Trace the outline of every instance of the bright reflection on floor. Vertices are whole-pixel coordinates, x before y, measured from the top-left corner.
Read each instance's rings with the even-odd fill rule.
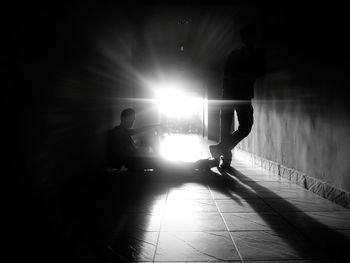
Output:
[[[159,200],[154,200],[154,201],[151,206],[151,214],[158,216],[161,216],[163,212],[164,208],[164,200],[162,199],[157,199]],[[151,221],[150,224],[152,223]]]
[[[162,157],[168,160],[175,161],[192,162],[209,157],[208,145],[205,141],[201,136],[192,134],[188,135],[184,134],[171,134],[165,136],[161,143],[161,153]]]
[[[168,201],[166,209],[165,221],[163,225],[164,230],[168,231],[189,230],[194,229],[198,223],[198,219],[193,206],[193,202],[189,202],[188,198],[184,197],[178,197],[180,198],[173,199]]]

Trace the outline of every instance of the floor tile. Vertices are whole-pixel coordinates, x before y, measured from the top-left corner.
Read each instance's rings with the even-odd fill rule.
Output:
[[[177,186],[176,189],[182,190],[186,190],[201,191],[206,191],[208,190],[208,186],[206,184],[202,184],[194,182],[190,182],[188,183],[184,183]]]
[[[165,200],[167,197],[167,192],[155,193],[150,192],[146,192],[144,193],[135,193],[134,195],[138,196],[142,199],[149,200],[153,199],[154,200]]]
[[[221,262],[221,263],[224,261],[217,261],[219,260],[211,261],[213,260],[207,261],[189,261],[185,260],[187,261],[155,261],[153,262],[162,263],[180,263],[178,262],[185,263],[214,263]],[[227,263],[239,263],[237,262],[241,263],[243,261],[239,260],[231,260],[227,261],[225,260],[224,262]],[[147,263],[149,262],[145,262],[143,263]],[[312,261],[311,263],[313,263]]]
[[[263,198],[296,198],[294,199],[300,198],[305,199],[309,198],[313,198],[317,195],[305,189],[266,189],[268,188],[263,189],[258,187],[256,190],[258,195],[259,196]]]
[[[336,230],[337,233],[343,235],[350,243],[350,230]]]
[[[248,181],[265,182],[278,182],[283,181],[280,177],[276,176],[267,176],[263,174],[259,175],[254,175],[246,176],[246,174],[243,178],[243,176],[238,176],[236,177],[242,181],[245,181],[250,182]]]
[[[257,169],[249,170],[251,169],[246,170],[247,165],[242,165],[244,166],[236,167],[234,164],[233,167],[239,172],[237,173],[231,173],[232,177],[237,178],[243,181],[263,181],[270,182],[268,181],[275,182],[288,182],[290,181],[278,175],[273,173],[269,173],[269,172],[262,169]]]
[[[239,256],[233,245],[232,241],[228,232],[161,232],[159,241],[155,257],[155,261],[210,261],[233,260],[240,260]]]
[[[304,188],[296,184],[289,182],[290,181],[286,182],[277,181],[275,182],[257,182],[258,185],[265,188],[270,189],[276,189],[274,188],[281,189],[296,189],[305,190]]]
[[[311,198],[305,199],[307,198],[301,199],[303,198],[294,198],[282,199],[278,198],[274,199],[266,199],[266,202],[271,206],[278,211],[295,211],[293,212],[302,211],[347,211],[347,209],[323,198],[319,197],[320,198]]]
[[[162,224],[161,231],[225,231],[227,230],[223,220],[219,213],[200,213],[188,211],[183,213],[168,213],[164,216]]]
[[[249,231],[266,230],[287,229],[291,229],[291,225],[290,225],[282,218],[278,215],[273,213],[223,213],[223,216],[229,231]]]
[[[231,232],[231,234],[244,261],[245,260],[276,260],[299,259],[317,259],[317,254],[314,248],[310,247],[306,239],[294,234],[293,232],[287,233],[286,232],[280,233],[273,231],[251,231],[247,232]]]
[[[121,218],[121,222],[122,226],[124,229],[128,229],[140,231],[160,231],[160,228],[162,219],[162,215],[160,214],[138,213],[130,213],[132,214],[127,214],[122,217]]]
[[[125,212],[130,213],[145,213],[162,214],[164,210],[165,206],[165,199],[136,199],[138,200],[134,200],[127,205],[124,209]]]
[[[297,227],[302,229],[306,228],[308,229],[313,228],[320,229],[324,228],[337,229],[346,229],[350,230],[350,211],[344,212],[333,211],[333,212],[286,212],[282,214],[289,222]]]
[[[169,187],[167,184],[163,183],[153,183],[141,181],[142,182],[137,182],[140,184],[139,185],[134,186],[130,189],[128,194],[131,196],[136,196],[141,199],[165,199],[167,195]]]
[[[248,189],[233,189],[226,186],[220,187],[214,186],[210,186],[210,190],[212,194],[214,199],[232,199],[234,200],[238,199],[255,198],[260,198],[257,193],[254,192]]]
[[[311,240],[315,242],[325,249],[329,249],[330,247],[335,245],[348,248],[350,247],[350,230],[336,230],[328,228],[326,229],[314,229],[310,228],[312,229],[305,229],[301,230],[301,233],[305,235]],[[348,249],[345,249],[346,253],[348,252]]]
[[[248,212],[259,212],[257,211],[266,212],[272,212],[271,208],[265,204],[265,202],[259,199],[247,199],[243,200],[217,200],[217,205],[221,213],[227,213]]]
[[[111,252],[112,256],[116,262],[122,262],[145,261],[152,261],[154,257],[155,250],[159,232],[151,232],[135,231],[124,233],[114,238],[108,248]]]
[[[261,261],[245,261],[245,263],[325,263],[328,261],[316,260],[270,260],[266,261],[265,260]]]
[[[211,194],[208,189],[171,189],[169,190],[168,199],[176,198],[175,199],[181,198],[194,199],[212,199],[212,198]]]
[[[318,250],[323,252],[323,257],[331,260],[331,262],[342,262],[349,258],[348,251],[350,247],[350,234],[345,232],[348,230],[336,230],[328,228],[321,229],[305,228],[300,231],[305,237],[309,239],[311,243],[320,248]]]
[[[260,168],[257,168],[252,166],[248,166],[243,164],[241,165],[237,165],[233,164],[233,167],[240,172],[245,174],[248,175],[263,174],[266,172]]]
[[[182,198],[174,199],[176,198],[171,198],[167,200],[167,201],[165,209],[165,213],[172,213],[174,214],[192,212],[218,212],[218,210],[215,203],[213,199],[190,199]]]
[[[287,183],[283,182],[253,182],[248,184],[254,191],[258,193],[258,194],[267,192],[269,193],[273,193],[278,195],[281,193],[294,193],[305,192],[305,194],[309,193],[313,195],[315,194],[295,184]]]

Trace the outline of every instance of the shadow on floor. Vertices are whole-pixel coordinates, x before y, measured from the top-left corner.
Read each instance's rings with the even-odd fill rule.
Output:
[[[287,243],[303,258],[315,258],[330,262],[341,262],[347,255],[349,240],[341,234],[312,218],[294,206],[285,199],[281,199],[282,205],[302,215],[312,234],[308,235],[294,227],[288,228],[279,228],[267,213],[259,212],[259,203],[255,202],[256,198],[248,198],[258,192],[268,192],[271,197],[279,198],[279,196],[257,182],[249,180],[247,176],[233,168],[226,171],[220,170],[220,174],[210,171],[187,171],[183,170],[181,174],[176,173],[171,177],[151,172],[129,173],[108,176],[104,174],[75,181],[61,191],[57,200],[60,211],[56,213],[59,217],[57,225],[53,230],[42,229],[34,220],[27,222],[28,225],[34,224],[32,230],[27,233],[38,234],[32,238],[32,244],[26,244],[29,254],[19,255],[24,258],[37,257],[37,261],[62,262],[132,262],[140,258],[153,260],[152,253],[155,249],[158,239],[152,232],[160,229],[147,229],[156,218],[152,218],[152,212],[156,208],[155,203],[161,203],[169,188],[180,186],[185,183],[193,182],[214,188],[236,202],[247,202],[260,215],[273,231]],[[244,191],[239,190],[242,183],[249,187]],[[40,212],[34,218],[39,218],[41,209],[39,206],[33,213]],[[306,239],[309,243],[302,242],[298,243],[298,238]],[[140,247],[146,254],[139,256]],[[136,217],[134,222],[132,216],[137,214],[142,216]],[[291,240],[290,235],[295,235],[296,239]],[[41,228],[42,234],[35,230]],[[291,234],[290,229],[296,231]],[[150,256],[146,252],[150,250]]]
[[[145,253],[154,251],[157,240],[151,231],[159,231],[159,229],[148,229],[151,224],[150,220],[155,220],[152,216],[157,206],[157,202],[162,203],[165,199],[169,187],[177,187],[187,182],[197,182],[205,183],[209,177],[201,171],[185,169],[179,169],[182,171],[168,171],[165,177],[163,173],[151,172],[131,172],[117,173],[111,176],[104,175],[99,178],[92,179],[89,183],[85,183],[84,187],[76,187],[74,200],[68,200],[65,208],[67,221],[62,232],[66,232],[65,239],[62,243],[61,255],[62,261],[69,260],[89,262],[130,262],[137,261],[139,257],[140,246]],[[151,262],[154,256],[140,255],[144,258],[149,258]],[[145,231],[149,231],[146,236]]]
[[[236,194],[241,196],[264,220],[274,232],[293,248],[301,258],[308,259],[317,259],[328,262],[341,262],[348,257],[349,239],[344,235],[314,219],[277,194],[271,191],[267,188],[254,181],[236,169],[231,167],[232,168],[226,170],[218,169],[223,178],[222,182],[218,181],[216,182],[215,187],[228,195],[233,195],[226,191],[229,189],[234,189],[237,185],[242,183],[247,187],[245,191],[235,191]],[[250,191],[253,193],[268,193],[269,198],[275,198],[282,202],[280,205],[287,211],[293,211],[293,213],[298,213],[298,217],[303,219],[306,227],[305,231],[291,225],[291,228],[285,227],[280,227],[273,222],[269,216],[269,214],[259,210],[261,205],[253,200],[257,199],[246,198]],[[290,222],[285,216],[274,209],[276,213],[285,218],[287,223],[290,224]],[[307,241],[306,245],[303,240]],[[298,243],[299,236],[301,238]]]

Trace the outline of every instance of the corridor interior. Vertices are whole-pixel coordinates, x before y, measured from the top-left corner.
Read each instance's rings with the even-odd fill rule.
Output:
[[[82,196],[90,196],[91,200],[78,201],[74,209],[80,208],[80,219],[75,230],[78,234],[76,256],[87,261],[103,260],[107,262],[282,262],[339,262],[346,254],[350,244],[350,211],[284,179],[254,166],[235,151],[231,169],[224,171],[219,168],[213,168],[209,171],[192,171],[177,170],[160,173],[153,171],[147,171],[140,173],[114,172],[104,176],[104,183],[100,184],[94,195],[83,194]],[[197,138],[197,145],[202,151],[203,156],[210,154],[207,147],[210,142]],[[195,150],[193,145],[185,151]],[[82,203],[88,204],[83,208]]]
[[[9,260],[3,262],[92,262],[261,262],[349,262],[350,234],[350,117],[349,76],[350,46],[349,9],[338,2],[232,0],[226,1],[86,1],[82,4],[51,1],[44,5],[30,1],[5,5],[3,9],[7,16],[5,30],[6,70],[3,94],[6,106],[5,141],[6,145],[2,184],[5,190],[2,234]],[[227,58],[245,46],[240,31],[247,25],[256,29],[256,51],[264,57],[264,74],[254,81],[254,95],[252,99],[254,124],[248,136],[241,141],[229,169],[191,170],[187,164],[210,157],[208,145],[220,140],[220,112],[224,105],[239,105],[242,100],[223,101],[223,84],[231,85],[225,75]],[[161,148],[162,157],[179,164],[164,171],[150,170],[138,172],[110,169],[108,133],[120,123],[121,113],[129,107],[136,111],[135,129],[158,123],[169,133]],[[244,150],[275,165],[272,169],[286,168],[282,177],[257,167],[242,154]],[[236,73],[254,71],[241,79],[250,89],[259,69],[245,61]],[[284,178],[287,172],[305,175],[305,185],[329,198],[324,198]]]

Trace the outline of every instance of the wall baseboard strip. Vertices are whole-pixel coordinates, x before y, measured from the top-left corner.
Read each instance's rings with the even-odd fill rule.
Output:
[[[297,170],[284,166],[276,162],[268,160],[254,154],[248,152],[241,149],[236,148],[235,151],[238,155],[243,157],[249,160],[253,165],[258,166],[268,171],[278,175],[291,181],[292,182],[297,184],[314,193],[331,201],[348,209],[350,209],[350,193],[341,189],[336,188],[328,183],[315,178]]]

